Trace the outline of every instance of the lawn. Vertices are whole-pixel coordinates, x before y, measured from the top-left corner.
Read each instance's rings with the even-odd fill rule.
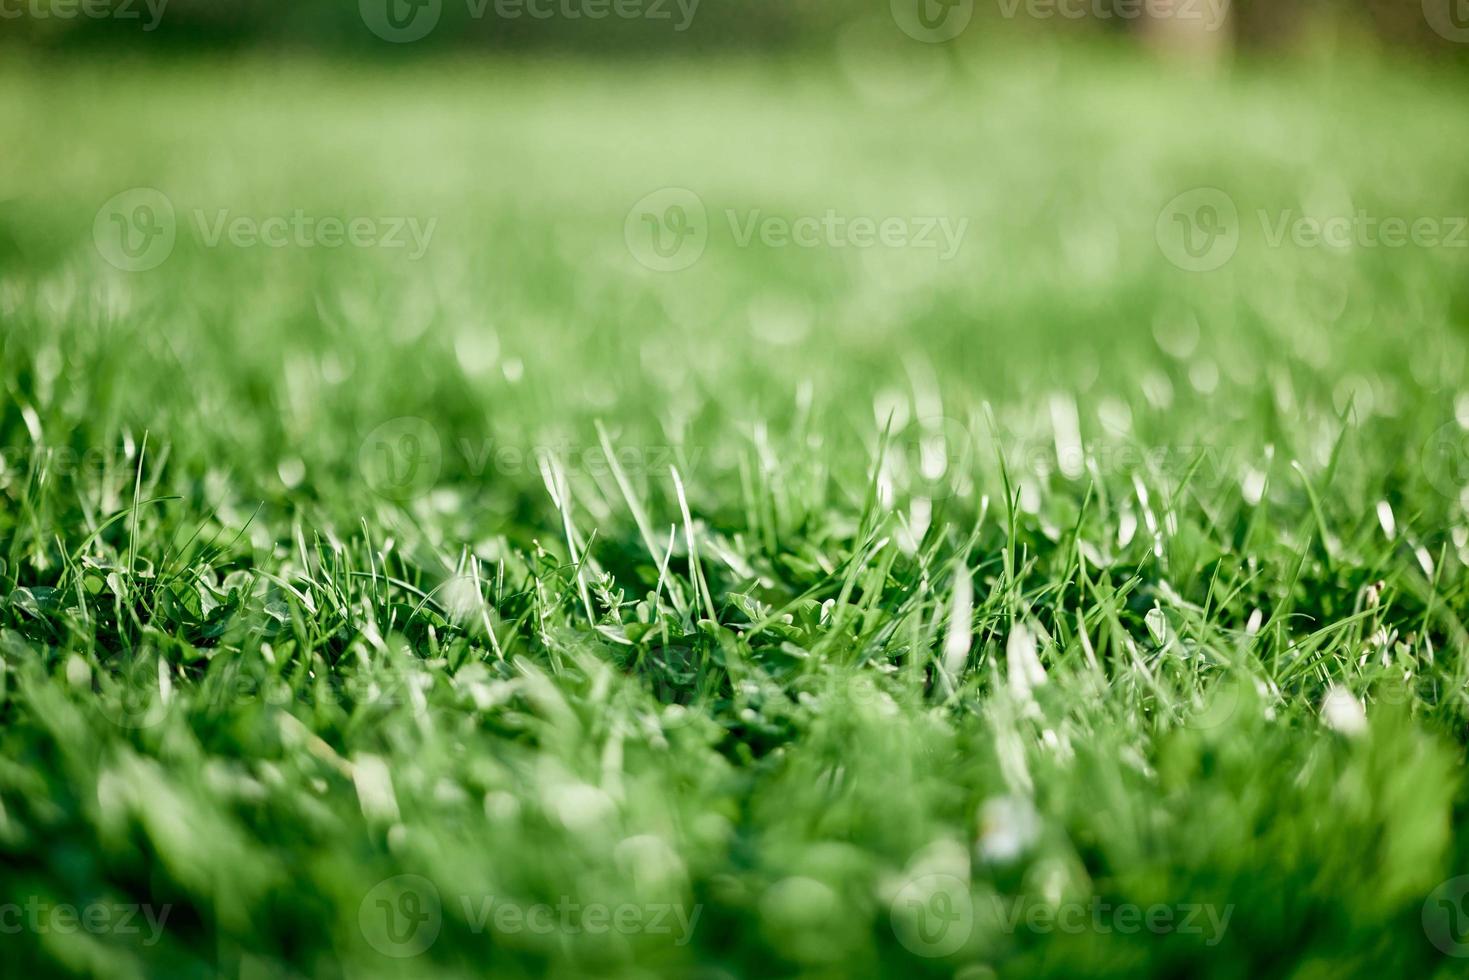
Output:
[[[1469,947],[1469,793],[1465,781],[1469,521],[1469,193],[1463,77],[1372,57],[1174,73],[1109,45],[941,46],[896,59],[853,36],[820,58],[633,63],[448,59],[371,63],[266,55],[111,62],[7,54],[0,76],[0,808],[0,957],[16,975],[231,977],[1228,977],[1461,976]]]

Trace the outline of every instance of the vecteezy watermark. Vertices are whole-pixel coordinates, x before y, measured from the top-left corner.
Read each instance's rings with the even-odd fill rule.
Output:
[[[117,268],[131,272],[143,271],[157,267],[171,254],[176,240],[177,229],[174,208],[168,196],[152,188],[135,188],[121,192],[110,199],[97,211],[93,226],[94,244],[104,259]]]
[[[359,449],[358,466],[367,485],[378,494],[392,500],[403,502],[424,494],[434,486],[442,469],[443,449],[437,430],[425,420],[417,417],[398,417],[380,424],[367,435]]]
[[[882,466],[877,475],[879,496],[890,499],[893,491],[901,487],[911,494],[933,501],[967,493],[971,488],[972,474],[978,450],[975,436],[964,424],[952,418],[936,416],[913,420],[891,435],[882,457]]]
[[[1449,41],[1457,43],[1469,43],[1469,0],[1422,0],[1422,9],[1426,22],[1435,33]]]
[[[895,22],[904,33],[916,40],[927,43],[940,43],[954,39],[966,29],[973,15],[975,0],[890,0],[890,12]]]
[[[1378,217],[1360,209],[1350,215],[1338,215],[1321,218],[1301,214],[1290,208],[1274,213],[1259,209],[1257,214],[1268,245],[1276,249],[1287,242],[1299,248],[1326,247],[1344,249],[1353,247],[1372,248],[1400,248],[1410,246],[1420,248],[1469,248],[1469,216],[1418,216],[1411,219],[1397,216]]]
[[[143,32],[152,32],[159,25],[169,0],[0,0],[0,20],[13,20],[24,18],[35,20],[70,20],[80,18],[95,20],[141,21]]]
[[[1083,443],[1078,432],[978,435],[956,419],[935,416],[908,421],[890,433],[877,474],[879,494],[885,498],[890,491],[904,491],[933,501],[971,491],[974,468],[1002,457],[1013,472],[1025,473],[1046,481],[1054,477],[1077,482],[1102,477],[1129,478],[1134,472],[1180,485],[1185,480],[1194,491],[1240,490],[1248,473],[1264,464],[1263,451],[1220,443],[1203,442],[1144,445],[1136,442],[1102,439]],[[1467,433],[1459,456],[1451,456],[1447,430],[1439,456],[1447,466],[1457,462],[1469,479],[1469,463],[1462,454],[1469,446]]]
[[[1235,907],[1203,903],[1143,904],[1105,901],[1096,895],[1084,902],[1072,901],[1057,903],[1020,896],[1009,897],[992,892],[975,900],[963,878],[945,873],[929,873],[907,882],[897,893],[890,908],[892,928],[901,945],[916,955],[932,958],[953,956],[963,948],[982,919],[986,929],[997,928],[1008,935],[1023,931],[1039,934],[1142,934],[1199,936],[1206,946],[1213,947],[1223,939]]]
[[[702,912],[702,906],[677,903],[617,903],[583,902],[565,894],[550,902],[516,902],[490,895],[462,894],[454,905],[462,926],[477,935],[489,932],[498,934],[569,935],[643,934],[669,937],[676,947],[689,944]],[[404,874],[380,882],[367,893],[359,907],[358,924],[369,945],[384,956],[406,958],[425,953],[437,939],[444,923],[444,903],[433,881],[418,875]]]
[[[606,447],[597,443],[547,442],[525,445],[499,442],[492,438],[476,439],[461,437],[445,443],[431,422],[412,416],[390,419],[370,431],[359,448],[358,465],[365,482],[376,494],[401,502],[424,495],[436,485],[447,455],[470,479],[490,475],[519,478],[539,474],[547,464],[596,477],[622,474],[651,479],[667,479],[673,465],[686,472],[695,468],[704,454],[701,446],[680,447],[667,444]]]
[[[899,942],[913,954],[924,957],[948,957],[959,951],[968,941],[975,927],[974,904],[967,882],[957,876],[944,873],[932,873],[912,879],[901,888],[891,903],[890,914],[891,925]]]
[[[624,240],[630,252],[639,263],[650,269],[661,272],[679,271],[693,265],[702,255],[708,242],[709,224],[706,210],[701,197],[687,188],[669,187],[654,191],[640,199],[629,209],[624,222]]]
[[[1218,31],[1226,24],[1231,0],[1055,0],[1054,4],[1060,16],[1070,19],[1089,17],[1102,20],[1136,21],[1143,20],[1200,21],[1205,31]],[[1042,9],[1052,6],[1051,0],[1024,0],[1034,9],[1032,16],[1050,18],[1050,13],[1041,13]],[[1020,0],[1002,0],[1002,6],[1015,7]]]
[[[1003,930],[1008,934],[1023,930],[1040,934],[1059,933],[1076,935],[1084,933],[1133,935],[1145,932],[1157,935],[1191,935],[1200,937],[1206,946],[1213,947],[1222,941],[1235,908],[1231,903],[1222,907],[1209,903],[1154,903],[1146,905],[1125,902],[1111,903],[1094,896],[1086,902],[1063,902],[1058,904],[1021,897],[1008,898],[991,894],[987,899]]]
[[[30,896],[23,902],[0,902],[0,935],[15,935],[27,932],[37,934],[66,934],[87,933],[92,935],[141,936],[141,946],[152,947],[161,939],[166,922],[172,908],[171,904],[156,905],[141,903],[93,902],[81,905],[49,902],[37,896]]]
[[[1216,188],[1204,187],[1184,192],[1168,202],[1160,212],[1155,223],[1155,238],[1165,257],[1176,266],[1187,271],[1202,272],[1219,268],[1233,256],[1238,246],[1240,229],[1238,212],[1233,200],[1223,191]]]
[[[684,946],[689,943],[702,911],[702,905],[687,906],[681,903],[619,903],[579,902],[563,894],[554,903],[544,902],[523,904],[487,896],[462,895],[459,900],[462,916],[472,932],[492,931],[503,934],[526,933],[545,935],[556,933],[565,935],[644,934],[669,936],[674,946]]]
[[[1423,905],[1421,915],[1423,928],[1430,942],[1442,952],[1455,958],[1469,958],[1469,875],[1460,875],[1442,882],[1429,894]]]
[[[746,248],[756,239],[767,248],[871,248],[879,245],[893,248],[940,249],[939,260],[951,260],[960,249],[969,221],[966,216],[953,220],[946,216],[887,217],[847,216],[828,208],[821,216],[807,215],[793,218],[764,214],[759,208],[742,212],[727,208],[724,214],[737,247]]]
[[[1403,217],[1376,215],[1360,208],[1349,214],[1311,216],[1290,208],[1278,210],[1256,209],[1254,213],[1265,247],[1327,248],[1341,250],[1357,248],[1469,248],[1469,215]],[[1184,192],[1166,203],[1155,222],[1155,236],[1160,250],[1171,263],[1186,271],[1203,272],[1220,268],[1234,256],[1245,224],[1233,199],[1221,189],[1205,187]]]
[[[1070,20],[1093,19],[1101,21],[1170,21],[1199,22],[1205,31],[1217,31],[1225,25],[1231,0],[997,0],[1000,14],[1007,19],[1022,17],[1043,20],[1057,19]]]
[[[700,0],[463,0],[469,18],[479,20],[490,16],[505,20],[603,20],[608,18],[671,23],[675,32],[687,31],[695,16]],[[443,14],[443,0],[359,0],[359,13],[365,25],[377,37],[392,43],[409,43],[423,39],[435,29]]]
[[[203,247],[266,248],[373,248],[406,251],[408,260],[418,260],[426,252],[437,224],[437,217],[423,221],[415,216],[356,216],[347,218],[309,214],[299,207],[288,214],[261,215],[236,213],[227,208],[189,210],[184,225]],[[123,271],[136,272],[157,268],[172,254],[180,226],[172,200],[154,188],[131,188],[110,198],[97,212],[93,226],[93,241],[104,260]]]
[[[406,958],[421,954],[433,944],[442,928],[443,916],[440,894],[432,881],[419,875],[403,874],[381,881],[368,892],[359,906],[358,923],[364,937],[373,949],[387,957]]]
[[[769,214],[757,209],[725,209],[723,216],[730,237],[737,248],[747,248],[758,242],[763,248],[834,249],[903,248],[935,251],[940,262],[950,260],[958,253],[969,224],[968,217],[930,216],[885,216],[847,215],[830,208],[821,213],[791,216]],[[624,221],[624,238],[631,255],[643,266],[661,272],[679,271],[692,265],[703,255],[712,230],[706,207],[697,194],[686,188],[662,188],[643,197],[628,211]]]
[[[39,447],[6,446],[0,449],[0,487],[6,487],[11,480],[24,478],[32,468],[50,478],[86,479],[103,477],[121,465],[120,453],[111,448],[90,447],[80,451],[65,445]]]
[[[391,669],[350,674],[329,685],[294,687],[279,678],[263,676],[243,669],[206,685],[194,685],[179,693],[186,694],[191,710],[227,713],[249,706],[269,705],[277,708],[295,703],[312,707],[338,706],[351,710],[407,707],[418,712],[422,690],[433,683],[429,675],[409,669]],[[102,696],[91,698],[89,702],[104,719],[124,729],[149,729],[163,722],[168,716],[170,705],[159,682],[142,676],[122,677]],[[444,584],[433,595],[434,606],[443,611],[455,625],[463,626],[481,611],[490,609],[478,583],[467,577],[460,577]],[[269,594],[256,593],[249,599],[258,607],[269,603]]]
[[[1205,31],[1218,31],[1227,21],[1230,0],[996,0],[997,13],[1004,19],[1067,20],[1131,21],[1154,20],[1200,21]],[[916,40],[928,43],[940,43],[954,39],[967,28],[973,16],[975,0],[890,0],[890,9],[893,19],[904,33]]]
[[[1420,467],[1430,486],[1451,500],[1463,500],[1469,486],[1469,432],[1455,420],[1438,427],[1425,441],[1419,452]]]

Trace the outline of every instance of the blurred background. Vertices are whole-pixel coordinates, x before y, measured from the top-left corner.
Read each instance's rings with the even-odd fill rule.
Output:
[[[0,585],[32,603],[11,615],[38,664],[22,723],[0,725],[12,786],[0,819],[9,894],[162,896],[180,907],[167,943],[138,953],[134,975],[214,976],[196,963],[252,957],[319,976],[392,976],[358,919],[366,896],[406,867],[440,881],[448,914],[432,962],[466,977],[484,970],[483,944],[448,897],[493,887],[536,898],[594,888],[705,904],[696,943],[600,949],[590,937],[510,937],[496,976],[546,975],[545,963],[723,966],[696,976],[771,976],[771,963],[911,975],[877,883],[937,839],[972,840],[979,803],[1003,789],[982,710],[961,727],[802,714],[762,688],[720,680],[719,748],[703,726],[678,728],[673,754],[656,725],[577,725],[499,694],[509,660],[472,653],[503,674],[423,680],[442,712],[308,709],[292,729],[252,705],[222,724],[201,695],[196,750],[162,726],[141,733],[94,715],[89,670],[113,670],[131,626],[90,625],[92,665],[50,651],[72,641],[35,610],[60,601],[68,562],[100,541],[87,574],[92,607],[134,606],[117,568],[169,563],[183,544],[204,592],[150,622],[148,639],[194,673],[239,664],[317,684],[316,648],[370,680],[378,663],[440,671],[376,640],[390,614],[419,649],[437,635],[417,598],[376,605],[383,552],[415,590],[462,582],[468,557],[512,583],[484,632],[527,661],[571,664],[587,638],[570,569],[581,540],[632,601],[699,563],[666,529],[698,526],[713,596],[753,595],[773,608],[823,591],[864,543],[867,488],[897,515],[902,563],[983,562],[975,595],[990,593],[1000,555],[1024,554],[1017,591],[1049,610],[1079,555],[1140,587],[1120,615],[1140,645],[1168,612],[1174,634],[1206,633],[1222,664],[1271,609],[1270,678],[1314,714],[1325,676],[1295,639],[1363,616],[1353,602],[1393,581],[1393,628],[1427,624],[1435,566],[1453,583],[1469,565],[1468,233],[1469,3],[1464,0],[290,0],[0,0],[0,500]],[[1301,977],[1358,975],[1370,954],[1388,975],[1429,975],[1418,907],[1450,870],[1448,780],[1415,735],[1382,740],[1350,781],[1298,730],[1241,710],[1227,741],[1183,740],[1152,768],[1153,678],[1098,699],[1072,768],[1038,735],[1024,749],[1058,827],[1028,889],[1149,903],[1166,896],[1237,903],[1229,944],[1217,950],[1127,936],[1017,936],[1014,953],[981,948],[1010,976],[1252,976],[1299,956]],[[382,833],[320,745],[387,758],[409,833]],[[220,606],[215,574],[331,579],[288,647],[287,603],[263,580],[246,616]],[[627,822],[557,818],[576,777],[600,781],[627,731]],[[654,880],[627,873],[619,840],[664,834],[676,869]],[[125,976],[80,938],[37,941],[37,976],[63,961]],[[784,641],[749,653],[783,685],[827,666]],[[682,659],[648,666],[598,651],[662,696],[690,686]],[[934,630],[960,602],[938,587],[903,616]],[[554,580],[574,628],[551,628],[530,575]],[[615,479],[589,455],[605,443],[635,452]],[[898,241],[855,247],[847,228],[894,225]],[[129,522],[108,522],[139,497],[172,501]],[[1321,221],[1353,221],[1354,238],[1323,243]],[[827,226],[840,220],[811,247],[792,243],[791,227]],[[839,631],[812,600],[808,639]],[[687,607],[688,650],[715,649]],[[1383,222],[1432,233],[1384,245]],[[138,691],[169,675],[145,659]],[[988,449],[1008,439],[1011,471]]]
[[[395,51],[381,42],[414,43],[398,50],[505,50],[633,55],[741,50],[788,53],[828,47],[839,33],[853,24],[890,15],[886,4],[872,0],[621,0],[358,0],[301,0],[288,4],[252,0],[7,0],[0,5],[4,34],[48,47],[126,46],[237,48],[256,46],[290,47],[386,55]],[[1469,35],[1469,12],[1461,0],[921,0],[892,0],[893,13],[907,5],[931,27],[942,19],[949,30],[963,19],[970,34],[1004,29],[1134,35],[1163,47],[1274,53],[1347,43],[1391,45],[1424,57],[1463,58],[1462,40]]]
[[[1449,416],[1462,356],[1458,324],[1469,305],[1456,229],[1467,186],[1461,158],[1469,13],[1463,0],[524,0],[237,0],[0,0],[0,130],[14,134],[0,178],[0,297],[37,320],[11,336],[18,360],[43,367],[18,383],[27,399],[47,401],[47,365],[79,390],[115,359],[170,365],[175,390],[206,391],[205,398],[159,398],[142,386],[108,391],[111,413],[61,412],[78,449],[116,443],[122,425],[179,433],[174,464],[203,472],[249,432],[266,458],[287,438],[335,476],[346,476],[360,436],[403,414],[430,420],[448,446],[494,434],[513,445],[553,444],[613,417],[648,444],[724,445],[731,429],[802,418],[802,399],[863,423],[847,433],[856,474],[891,403],[966,421],[987,400],[1010,428],[1052,443],[1047,391],[1079,398],[1082,436],[1102,399],[1141,400],[1136,435],[1152,411],[1181,444],[1223,440],[1236,419],[1249,457],[1285,436],[1260,427],[1256,396],[1270,377],[1282,416],[1317,411],[1323,433],[1347,407],[1415,443]],[[290,222],[296,214],[311,222],[369,220],[388,239],[408,221],[414,248],[270,247],[217,234],[221,221]],[[835,218],[897,222],[905,234],[953,247],[848,247],[840,227],[812,249],[764,233]],[[176,214],[176,233],[154,260],[137,266],[98,236],[119,229],[145,243],[153,203]],[[1432,223],[1443,243],[1379,248],[1370,230],[1382,220]],[[1352,222],[1362,240],[1344,249],[1276,233],[1330,219]],[[671,266],[655,252],[699,212],[699,247]],[[79,327],[76,295],[117,316],[106,333]],[[729,468],[711,455],[691,478],[717,496]],[[1405,408],[1404,378],[1439,397],[1418,419]],[[502,507],[540,494],[534,469],[507,485]],[[291,502],[296,480],[242,490]],[[1221,247],[1196,262],[1193,232]],[[950,392],[940,410],[918,394]]]

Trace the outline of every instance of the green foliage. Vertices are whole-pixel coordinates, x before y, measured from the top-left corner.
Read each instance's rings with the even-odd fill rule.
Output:
[[[0,905],[140,906],[165,918],[158,933],[46,926],[4,935],[4,961],[20,973],[122,976],[1280,976],[1457,975],[1431,925],[1457,897],[1440,886],[1466,871],[1465,727],[1465,252],[1451,247],[1272,246],[1266,228],[1282,212],[1445,218],[1465,211],[1458,91],[1405,69],[1242,70],[1228,81],[1170,75],[1099,52],[1044,48],[945,55],[917,74],[843,61],[784,71],[734,64],[617,69],[513,64],[359,70],[305,62],[151,65],[5,64],[0,130],[14,135],[0,187]],[[734,228],[751,216],[816,217],[969,219],[953,259],[916,248],[740,244]],[[208,242],[218,212],[260,223],[271,216],[435,220],[426,250]],[[623,234],[634,203],[665,186],[690,188],[706,210],[708,247],[682,272],[650,272]],[[1220,188],[1239,209],[1239,250],[1210,272],[1176,268],[1157,227],[1170,199],[1199,185]],[[140,186],[166,196],[178,238],[157,267],[129,273],[93,241],[114,196]],[[628,910],[630,929],[594,929],[590,909]]]

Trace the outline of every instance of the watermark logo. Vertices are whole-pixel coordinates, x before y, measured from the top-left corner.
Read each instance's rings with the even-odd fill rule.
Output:
[[[1422,0],[1422,7],[1425,20],[1435,33],[1447,40],[1456,43],[1469,43],[1469,0]]]
[[[424,419],[410,416],[391,419],[374,428],[363,441],[358,453],[358,465],[366,483],[376,493],[391,500],[402,502],[422,495],[434,486],[442,469],[443,449],[437,430]]]
[[[629,210],[624,223],[624,238],[629,251],[640,264],[655,271],[672,272],[689,268],[702,256],[708,241],[709,226],[706,209],[698,195],[686,188],[670,187],[655,191],[643,197]]]
[[[1231,676],[1225,676],[1216,681],[1211,688],[1185,703],[1183,707],[1183,727],[1198,732],[1207,732],[1224,726],[1233,719],[1245,701],[1247,691],[1244,680]]]
[[[1420,451],[1420,467],[1430,486],[1449,499],[1458,500],[1469,485],[1469,433],[1456,422],[1449,422],[1439,427],[1428,437]]]
[[[863,215],[848,216],[829,208],[822,215],[808,214],[792,218],[766,214],[759,208],[742,212],[728,208],[724,213],[732,237],[737,247],[746,248],[757,240],[766,248],[838,249],[849,248],[868,249],[880,246],[896,249],[936,250],[940,261],[952,260],[961,247],[970,221],[967,217],[952,219],[947,216],[888,216],[880,218]]]
[[[460,895],[459,900],[462,919],[473,934],[492,932],[500,934],[577,935],[639,934],[669,936],[674,946],[682,947],[690,942],[702,912],[702,905],[687,906],[680,903],[622,903],[613,905],[597,902],[581,902],[568,895],[562,895],[553,902],[521,903],[502,900],[494,896]]]
[[[9,446],[0,449],[0,486],[4,486],[4,474],[26,473],[33,464],[51,476],[72,479],[91,479],[105,476],[116,463],[116,452],[110,447],[90,447],[80,450],[67,446],[27,447]]]
[[[1020,16],[1038,20],[1088,20],[1104,22],[1115,21],[1133,22],[1148,21],[1202,22],[1202,31],[1213,32],[1220,30],[1227,21],[1230,0],[998,0],[999,14],[1006,19],[1014,19]]]
[[[182,226],[204,247],[265,248],[353,248],[404,249],[410,261],[416,261],[427,251],[437,224],[437,218],[378,216],[341,217],[312,215],[299,208],[289,214],[259,215],[238,214],[227,208],[206,209],[198,208],[189,211]],[[156,268],[171,255],[177,240],[180,224],[170,198],[153,188],[133,188],[112,197],[98,210],[93,224],[93,240],[103,259],[123,271],[138,272]]]
[[[915,40],[926,43],[942,43],[958,37],[967,27],[973,15],[975,0],[890,0],[890,11],[895,22],[904,33]]]
[[[465,13],[471,20],[481,20],[491,15],[500,20],[603,20],[609,17],[625,20],[668,21],[676,33],[685,32],[691,25],[701,0],[465,0]],[[409,43],[423,39],[437,27],[442,15],[443,0],[359,0],[359,12],[364,23],[373,34],[390,43]]]
[[[928,958],[951,956],[964,946],[974,929],[974,907],[967,883],[959,877],[944,873],[932,873],[910,880],[899,890],[891,905],[891,924],[897,938],[905,948],[916,955]]]
[[[1155,225],[1155,237],[1162,254],[1175,266],[1190,272],[1204,272],[1218,269],[1231,259],[1238,246],[1240,231],[1239,215],[1234,202],[1228,194],[1216,188],[1204,187],[1187,191],[1170,200],[1160,212]]]
[[[258,705],[285,706],[295,701],[310,707],[337,705],[349,710],[366,706],[391,707],[419,707],[414,697],[423,677],[408,669],[344,675],[341,684],[322,689],[309,686],[296,689],[278,677],[264,677],[243,671],[233,672],[224,681],[188,688],[189,710],[227,712]],[[173,682],[166,682],[170,697],[164,697],[165,686],[144,677],[123,677],[110,682],[88,699],[102,718],[123,729],[145,729],[158,725],[168,717]],[[471,600],[438,594],[439,603],[461,628],[465,623],[464,613]]]
[[[1409,246],[1420,248],[1469,248],[1469,216],[1418,216],[1412,219],[1399,216],[1375,216],[1361,209],[1352,214],[1341,214],[1322,217],[1300,214],[1291,208],[1273,214],[1261,209],[1257,214],[1267,246],[1278,249],[1287,243],[1299,248],[1401,248]]]
[[[381,39],[393,43],[408,43],[419,40],[428,35],[438,24],[442,11],[442,0],[359,0],[359,12],[364,23],[371,32]]]
[[[914,495],[935,501],[969,492],[975,460],[976,442],[973,434],[963,423],[948,417],[934,416],[912,420],[892,437],[884,461],[884,476]]]
[[[99,695],[93,702],[104,717],[119,728],[133,730],[149,729],[162,722],[168,713],[168,705],[161,695],[158,685],[145,680],[139,681],[120,681],[112,692]]]
[[[159,724],[167,717],[172,690],[172,682],[166,661],[150,648],[138,651],[136,655],[121,664],[116,674],[99,679],[95,692],[89,701],[102,716],[117,727],[130,730],[149,729]],[[122,587],[111,573],[108,577],[108,588],[121,594]]]
[[[1458,958],[1469,958],[1469,875],[1461,875],[1442,882],[1429,894],[1422,907],[1422,922],[1425,933],[1434,946],[1447,955]]]
[[[456,919],[473,934],[520,934],[574,936],[581,935],[640,934],[668,937],[674,946],[683,947],[691,941],[703,908],[674,902],[609,904],[597,902],[583,902],[565,894],[552,901],[526,903],[504,900],[492,895],[457,895]],[[444,905],[435,883],[419,875],[403,874],[381,881],[368,892],[359,907],[359,927],[368,944],[379,953],[397,960],[422,955],[436,942],[444,921]]]
[[[138,272],[150,270],[163,263],[172,252],[176,241],[177,227],[173,205],[167,196],[155,189],[139,187],[124,191],[110,198],[97,212],[93,226],[93,239],[98,252],[110,264],[123,271]]]
[[[121,0],[117,3],[106,0],[0,0],[0,21],[17,19],[27,17],[33,20],[69,20],[80,18],[96,20],[143,21],[141,30],[151,32],[158,27],[169,0]]]
[[[702,256],[713,231],[725,228],[734,247],[744,249],[757,245],[769,249],[902,249],[931,252],[940,261],[949,261],[958,254],[969,225],[969,218],[940,215],[898,216],[850,215],[829,207],[824,212],[793,215],[769,214],[759,208],[723,209],[723,223],[711,223],[702,200],[694,192],[684,188],[664,188],[645,196],[628,212],[624,224],[624,237],[630,252],[639,263],[655,271],[672,272],[688,268]]]
[[[1155,935],[1186,935],[1199,937],[1207,948],[1217,946],[1224,939],[1235,909],[1234,904],[1190,903],[1141,905],[1129,902],[1109,902],[1094,894],[1087,902],[1069,901],[1057,903],[1024,895],[1009,897],[991,893],[987,903],[988,916],[1007,936],[1022,931],[1039,935],[1061,934],[1136,935],[1144,932]]]
[[[423,954],[436,940],[442,926],[442,907],[438,890],[432,882],[420,875],[404,874],[380,882],[367,893],[359,908],[359,927],[370,946],[379,953],[392,958],[406,958]]]
[[[1364,209],[1320,216],[1292,209],[1260,209],[1253,212],[1263,246],[1272,249],[1291,247],[1303,249],[1326,248],[1340,251],[1378,248],[1469,249],[1469,215],[1373,215]],[[1197,188],[1177,196],[1160,211],[1155,228],[1156,241],[1166,258],[1179,268],[1195,272],[1213,271],[1228,262],[1236,253],[1244,223],[1232,197],[1215,188]]]
[[[369,487],[387,498],[402,501],[421,496],[434,488],[448,459],[451,469],[473,480],[493,476],[517,479],[544,473],[547,466],[601,480],[618,473],[650,481],[669,480],[672,467],[686,474],[697,469],[704,456],[704,447],[696,445],[648,444],[606,445],[565,440],[525,445],[464,436],[442,440],[436,427],[422,418],[408,416],[389,419],[370,431],[358,449],[358,468]]]
[[[610,16],[626,20],[673,21],[673,30],[679,34],[690,27],[701,0],[467,0],[470,16],[477,19],[485,16],[491,3],[498,19],[515,20],[523,17],[543,21],[555,18],[570,20],[602,20]]]
[[[0,935],[16,935],[21,933],[70,935],[84,932],[93,935],[141,937],[138,941],[144,947],[154,947],[161,939],[172,905],[166,904],[93,902],[80,906],[68,903],[53,903],[31,895],[23,902],[7,902],[0,905]]]

